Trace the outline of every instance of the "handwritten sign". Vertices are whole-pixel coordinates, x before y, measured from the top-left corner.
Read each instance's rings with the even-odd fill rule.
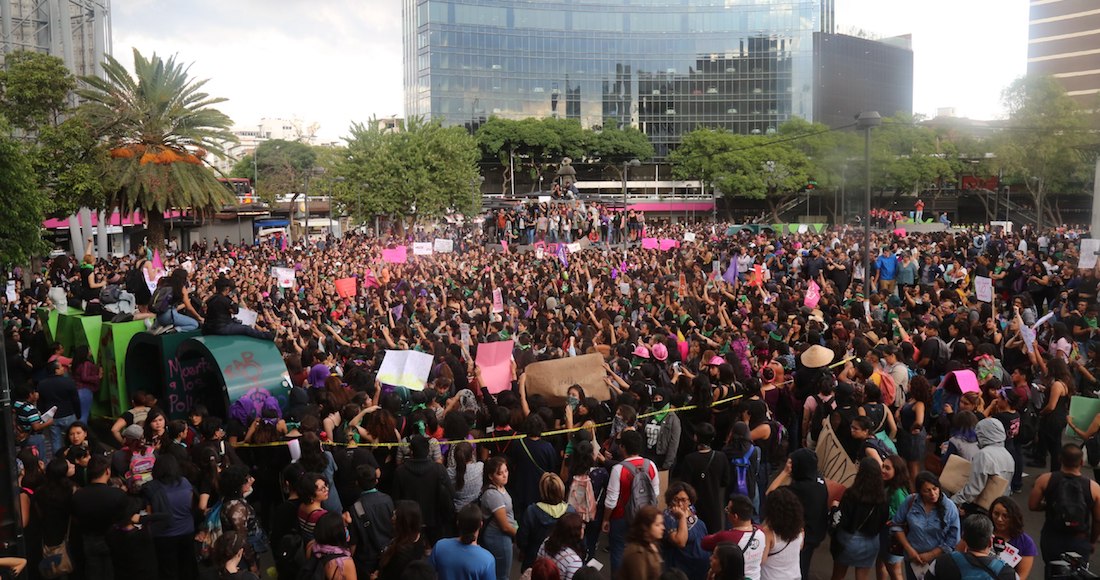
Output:
[[[829,422],[825,421],[817,442],[816,452],[818,456],[819,468],[823,476],[827,479],[848,487],[853,483],[857,472],[857,465],[850,459],[833,430]]]
[[[433,254],[433,247],[432,242],[414,242],[413,245],[413,254],[417,256],[429,256]]]
[[[993,288],[991,278],[982,276],[975,276],[975,289],[978,300],[987,303],[992,302],[993,298]]]
[[[948,458],[940,477],[941,488],[950,495],[957,493],[963,488],[969,479],[971,470],[971,462],[958,455],[952,454]]]
[[[246,326],[254,327],[258,317],[258,312],[242,307],[238,311],[236,318],[241,322],[240,323]]]
[[[600,400],[610,399],[610,392],[604,380],[606,373],[603,367],[603,357],[599,354],[588,354],[580,356],[532,363],[525,368],[527,395],[539,394],[545,397],[549,404],[557,406],[564,405],[569,387],[575,384],[581,385],[587,395]]]
[[[821,299],[820,291],[820,287],[814,280],[810,280],[804,300],[804,305],[811,309],[816,309]]]
[[[449,253],[453,252],[453,240],[449,239],[440,239],[438,238],[434,240],[433,247],[434,252],[439,253]]]
[[[479,344],[477,350],[476,363],[480,371],[482,380],[490,393],[494,394],[511,389],[511,357],[514,344],[512,340],[505,341]]]
[[[1080,252],[1078,266],[1081,269],[1094,269],[1097,263],[1097,257],[1096,253],[1100,250],[1100,239],[1090,238],[1081,240]]]
[[[383,249],[382,253],[383,261],[388,263],[401,264],[407,263],[407,247],[403,245],[390,248]]]
[[[213,369],[205,357],[192,358],[182,362],[175,356],[168,360],[167,376],[165,378],[165,393],[167,397],[167,411],[170,417],[181,418],[196,404],[195,393],[201,391],[205,382],[204,377]]]
[[[387,350],[385,356],[377,374],[377,378],[381,383],[393,386],[401,386],[413,390],[419,391],[424,389],[433,363],[434,357],[428,354],[409,350]]]
[[[673,239],[663,238],[658,241],[659,249],[662,251],[668,251],[674,248],[679,247],[680,242]]]
[[[685,232],[683,241],[686,242],[692,242],[692,243],[696,241],[696,234],[693,232]]]
[[[278,288],[293,288],[295,284],[295,280],[296,274],[294,268],[276,267],[272,269],[273,276],[276,277]]]
[[[570,253],[576,253],[581,251],[581,243],[571,243],[566,245],[566,247]]]
[[[493,295],[492,312],[499,313],[504,311],[504,306],[502,292],[501,288],[495,288],[493,291]]]
[[[335,285],[338,295],[342,298],[354,297],[357,296],[357,288],[356,279],[353,277],[349,277],[336,280]]]

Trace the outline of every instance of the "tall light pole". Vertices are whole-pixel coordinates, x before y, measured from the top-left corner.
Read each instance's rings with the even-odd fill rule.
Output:
[[[864,256],[864,298],[869,301],[871,292],[871,252],[870,248],[871,240],[871,183],[870,160],[871,128],[881,125],[881,116],[877,111],[861,112],[857,118],[857,126],[865,132],[865,153],[864,157],[865,167],[865,193],[864,197],[865,207],[863,212],[864,226],[864,240],[863,244]]]
[[[304,195],[305,199],[304,206],[304,234],[305,246],[309,246],[309,223],[310,211],[309,192],[310,180],[313,175],[320,175],[324,173],[324,168],[320,167],[312,167],[307,171],[305,183],[305,191]]]
[[[622,206],[623,217],[625,218],[627,211],[627,190],[628,172],[631,167],[638,168],[642,163],[637,159],[635,158],[623,163],[623,175],[622,196],[623,208]],[[624,260],[627,254],[627,239],[626,232],[620,231],[622,238],[622,248]]]

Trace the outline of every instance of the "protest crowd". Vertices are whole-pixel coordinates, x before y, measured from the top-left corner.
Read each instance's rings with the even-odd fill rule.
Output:
[[[16,414],[22,516],[30,578],[154,578],[495,579],[809,579],[812,562],[831,557],[833,578],[1004,578],[1040,576],[1069,578],[1090,556],[1100,531],[1099,417],[1080,419],[1099,389],[1096,245],[1078,230],[995,232],[986,227],[922,234],[886,227],[873,232],[871,271],[863,268],[863,232],[844,229],[779,233],[631,218],[627,246],[619,246],[623,222],[573,207],[494,215],[481,227],[299,243],[215,244],[109,260],[59,258],[16,282],[16,298],[4,306],[5,352]],[[152,395],[132,391],[130,409],[98,429],[89,409],[102,373],[83,347],[69,357],[45,339],[35,308],[75,300],[89,313],[111,285],[136,305],[121,316],[148,320],[149,332],[189,331],[273,340],[284,358],[291,387],[285,407],[265,404],[253,413],[214,416],[200,403],[175,420]],[[423,385],[395,387],[378,378],[386,358],[425,359]],[[1024,529],[1024,510],[1044,511],[1042,529]],[[1024,496],[1023,469],[1046,467]],[[272,274],[292,270],[290,285]]]

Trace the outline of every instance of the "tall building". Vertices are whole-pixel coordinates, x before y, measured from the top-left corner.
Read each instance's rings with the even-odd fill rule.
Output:
[[[110,2],[105,0],[0,0],[0,48],[6,53],[23,50],[46,53],[62,59],[73,74],[79,76],[101,76],[104,54],[111,54],[111,43]]]
[[[1070,96],[1087,109],[1095,109],[1100,91],[1100,5],[1094,0],[1031,0],[1029,12],[1029,37],[1027,74],[1032,75],[1051,76],[1060,82]]]
[[[521,0],[404,0],[405,115],[442,118],[446,124],[476,128],[492,115],[506,118],[553,117],[577,119],[586,127],[634,126],[649,136],[661,158],[686,134],[698,126],[721,127],[744,134],[769,134],[793,115],[813,121],[818,88],[815,82],[815,33],[833,33],[833,0]],[[906,87],[911,91],[911,59]]]
[[[913,54],[909,36],[897,37],[879,41],[851,36],[821,32],[814,34],[814,121],[833,127],[851,124],[858,112],[874,110],[885,116],[892,116],[898,113],[911,113],[913,93]]]

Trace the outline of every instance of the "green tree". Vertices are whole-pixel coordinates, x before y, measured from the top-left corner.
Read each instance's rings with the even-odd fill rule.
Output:
[[[716,187],[725,196],[764,199],[767,203],[773,220],[780,221],[779,210],[782,205],[803,191],[810,177],[811,164],[805,153],[791,146],[789,142],[781,142],[775,137],[753,136],[734,134],[724,130],[698,129],[686,135],[677,149],[670,154],[674,176],[680,179],[699,179],[706,186]]]
[[[251,154],[246,155],[234,165],[229,176],[256,179],[255,187],[258,198],[272,204],[279,195],[293,193],[296,198],[301,192],[306,173],[314,169],[318,154],[313,147],[303,142],[274,139],[261,142]]]
[[[0,184],[0,223],[4,223],[3,234],[0,238],[0,268],[6,271],[15,265],[28,263],[31,257],[44,254],[47,248],[41,237],[41,227],[49,201],[43,190],[37,186],[34,170],[30,160],[20,143],[5,133],[0,139]]]
[[[44,126],[55,126],[59,124],[62,116],[69,109],[71,92],[76,88],[76,81],[60,58],[30,51],[17,51],[4,57],[4,68],[0,73],[0,88],[2,95],[0,102],[0,111],[10,122],[12,128],[22,130],[25,135],[32,135]]]
[[[50,202],[46,213],[58,217],[71,215],[83,207],[99,209],[105,207],[105,180],[110,158],[104,145],[100,141],[88,119],[83,115],[74,115],[57,125],[42,125],[38,132],[36,142],[28,147],[32,164],[40,187],[47,195]]]
[[[619,129],[606,127],[600,131],[594,132],[586,140],[589,160],[602,163],[616,174],[616,179],[622,180],[622,163],[635,159],[645,162],[654,156],[654,149],[646,135],[636,128],[628,127]]]
[[[1068,193],[1089,179],[1083,173],[1085,164],[1080,147],[1086,142],[1086,119],[1075,102],[1065,94],[1064,89],[1051,78],[1028,76],[1015,80],[1002,94],[1009,117],[1006,129],[995,143],[997,167],[1003,170],[1006,178],[1023,185],[1037,211],[1039,229],[1045,219],[1054,224],[1062,223],[1059,210],[1045,201],[1048,192]]]
[[[513,163],[519,167],[527,169],[531,180],[530,191],[534,191],[542,174],[558,166],[564,156],[577,159],[585,155],[587,134],[576,119],[551,118],[514,120],[492,117],[486,123],[482,124],[477,133],[477,140],[486,156],[498,159],[503,166],[504,190],[509,191],[513,178],[510,167]]]
[[[378,128],[378,123],[352,124],[345,154],[336,165],[333,178],[341,178],[333,193],[339,203],[352,210],[359,222],[372,215],[387,215],[400,218],[409,217],[413,223],[420,217],[439,217],[456,211],[468,215],[478,212],[480,201],[478,193],[478,153],[476,140],[462,127],[442,127],[440,120],[428,121],[421,118],[406,119],[398,132],[388,133]]]
[[[237,142],[230,118],[213,106],[226,99],[212,97],[201,90],[207,80],[196,81],[188,75],[188,68],[171,57],[165,60],[155,55],[148,59],[135,49],[133,77],[115,58],[108,56],[103,66],[105,78],[85,77],[78,93],[85,101],[81,108],[96,131],[106,142],[111,157],[107,173],[107,205],[127,213],[140,209],[148,219],[149,241],[154,248],[164,248],[164,213],[173,208],[193,208],[203,212],[234,201],[231,192],[220,183],[204,158],[208,155],[225,156],[223,144]]]

